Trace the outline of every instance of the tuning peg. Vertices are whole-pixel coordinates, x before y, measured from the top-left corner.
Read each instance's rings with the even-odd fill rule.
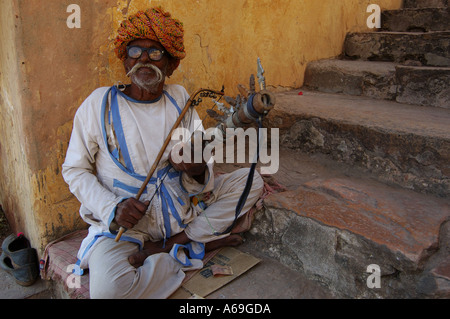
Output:
[[[216,111],[209,109],[207,109],[206,112],[210,117],[217,121],[222,122],[228,117],[225,115],[221,115],[216,112]]]
[[[255,82],[256,83],[254,74],[253,73],[250,77],[249,84],[250,93],[253,94],[256,92],[256,86]]]
[[[242,99],[240,94],[239,93],[236,97],[236,108],[240,108],[242,100]]]
[[[237,87],[241,95],[245,98],[247,98],[250,94],[250,93],[243,85],[239,84],[238,85]]]
[[[224,97],[224,98],[227,103],[232,106],[236,106],[236,104],[237,104],[235,99],[231,97],[227,96]]]
[[[213,101],[218,108],[218,110],[222,112],[227,115],[231,113],[229,109],[223,104],[225,103],[221,103],[215,100],[213,100]],[[232,110],[232,107],[231,108]]]

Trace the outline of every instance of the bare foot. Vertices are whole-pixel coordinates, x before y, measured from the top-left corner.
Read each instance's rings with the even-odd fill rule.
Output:
[[[142,266],[145,260],[150,254],[149,254],[144,251],[140,251],[140,252],[134,254],[128,257],[128,260],[130,264],[136,268]]]
[[[145,242],[143,250],[140,251],[128,257],[128,260],[130,264],[136,268],[142,266],[146,258],[151,255],[159,253],[168,252],[170,251],[170,247],[166,246],[164,249],[162,240],[161,242]]]

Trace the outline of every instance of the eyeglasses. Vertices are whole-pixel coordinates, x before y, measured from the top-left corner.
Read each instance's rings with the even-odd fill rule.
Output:
[[[135,59],[137,59],[141,57],[144,51],[146,51],[147,52],[150,59],[150,60],[155,61],[160,61],[163,57],[166,51],[155,48],[145,48],[138,46],[128,46],[127,48],[127,52],[129,57]]]

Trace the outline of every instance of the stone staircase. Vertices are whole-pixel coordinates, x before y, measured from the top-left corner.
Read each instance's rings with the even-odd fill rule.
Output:
[[[265,210],[257,216],[249,238],[258,249],[279,260],[284,264],[307,275],[332,291],[335,296],[349,298],[450,298],[450,18],[448,0],[405,0],[403,10],[382,12],[382,29],[377,32],[347,34],[343,54],[337,58],[310,63],[306,71],[304,88],[295,91],[278,93],[276,109],[266,119],[266,126],[280,128],[282,151],[280,160],[281,170],[274,176],[289,189],[265,199]],[[379,288],[367,284],[373,277],[368,265],[378,265],[381,271]]]

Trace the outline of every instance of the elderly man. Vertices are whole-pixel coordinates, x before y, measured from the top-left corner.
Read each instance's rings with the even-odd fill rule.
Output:
[[[178,85],[165,85],[165,79],[173,74],[185,56],[183,40],[183,25],[160,7],[138,12],[121,23],[115,43],[115,51],[131,81],[131,85],[121,85],[96,89],[83,103],[75,115],[73,130],[62,173],[72,192],[81,203],[80,213],[83,219],[90,224],[89,233],[82,243],[78,255],[78,271],[89,268],[91,298],[167,298],[181,285],[186,270],[201,268],[205,250],[241,244],[241,236],[226,233],[235,218],[236,205],[244,189],[249,171],[245,169],[215,177],[213,170],[213,162],[194,163],[182,162],[176,165],[169,155],[176,142],[169,144],[155,173],[139,201],[135,197],[172,127],[189,98],[185,89]],[[246,213],[255,203],[261,194],[263,186],[262,178],[256,173],[253,182],[253,186],[241,213]],[[194,121],[200,118],[192,108],[183,119],[181,126],[192,132],[200,128],[194,126]],[[114,239],[120,226],[127,230],[118,243]]]

